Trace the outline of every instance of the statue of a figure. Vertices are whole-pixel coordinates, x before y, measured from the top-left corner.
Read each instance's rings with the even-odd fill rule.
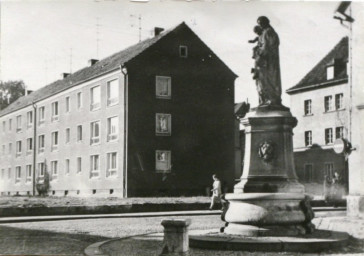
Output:
[[[279,39],[278,35],[270,25],[269,19],[264,16],[260,16],[257,21],[258,25],[262,28],[262,33],[257,33],[258,29],[256,27],[254,30],[258,35],[257,40],[252,40],[249,42],[258,42],[257,46],[254,49],[255,68],[253,69],[254,77],[256,80],[257,89],[259,97],[259,106],[266,105],[281,105],[281,82],[279,58]]]

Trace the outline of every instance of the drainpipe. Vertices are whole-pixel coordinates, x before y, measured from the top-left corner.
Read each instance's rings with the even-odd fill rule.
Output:
[[[36,166],[36,145],[37,125],[37,106],[34,101],[32,104],[34,113],[33,126],[33,171],[32,176],[33,192],[33,196],[37,195],[36,194],[35,190],[36,190],[35,178]]]
[[[123,73],[124,77],[124,147],[123,168],[123,197],[126,198],[128,197],[127,177],[128,153],[128,74],[127,69],[123,63],[122,65],[120,65],[121,72]]]

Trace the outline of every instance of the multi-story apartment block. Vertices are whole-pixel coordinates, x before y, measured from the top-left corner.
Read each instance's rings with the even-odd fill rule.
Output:
[[[344,157],[336,154],[333,150],[333,143],[338,138],[346,138],[348,134],[349,124],[349,110],[348,105],[349,95],[347,67],[348,59],[348,38],[344,37],[299,83],[286,91],[291,97],[291,111],[298,120],[298,124],[294,131],[294,146],[295,168],[301,182],[306,183],[322,183],[325,176],[332,177],[335,171],[339,173],[346,179],[347,176]]]
[[[50,177],[50,194],[57,195],[98,194],[119,194],[124,196],[180,195],[205,194],[206,189],[211,183],[211,174],[216,173],[230,186],[234,181],[234,82],[236,76],[198,37],[186,24],[182,23],[175,28],[161,33],[100,61],[90,60],[89,66],[72,74],[64,74],[64,78],[19,99],[0,113],[1,134],[0,163],[0,189],[3,194],[32,194],[34,177],[41,181],[47,171]]]

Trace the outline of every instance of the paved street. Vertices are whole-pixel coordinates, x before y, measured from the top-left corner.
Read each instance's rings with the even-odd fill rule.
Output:
[[[135,218],[94,219],[55,221],[39,222],[4,224],[0,224],[0,254],[37,254],[48,255],[53,254],[71,255],[82,254],[84,249],[89,245],[93,243],[119,237],[124,237],[154,232],[162,232],[161,220],[167,217]],[[223,226],[223,222],[220,220],[220,216],[217,215],[213,216],[188,216],[192,221],[191,229],[198,229],[217,228]]]
[[[109,218],[105,219],[86,219],[54,221],[44,221],[4,224],[0,224],[0,254],[17,254],[23,255],[27,254],[56,255],[81,255],[86,247],[93,243],[119,237],[119,238],[157,232],[162,232],[161,220],[165,218],[173,218],[173,216],[165,217],[144,217]],[[364,239],[364,221],[360,220],[348,220],[342,217],[328,217],[315,219],[314,222],[319,228],[326,229],[332,229],[333,227],[330,220],[337,223],[336,227],[344,231],[349,228],[356,237]],[[192,220],[191,229],[203,229],[218,228],[224,225],[219,215],[212,215],[208,216],[178,216],[175,218],[189,218]],[[355,253],[352,255],[361,255],[357,245],[355,248],[345,248],[341,251],[346,253]],[[236,252],[209,252],[209,255],[243,255]],[[206,255],[207,251],[196,250],[197,255]],[[151,243],[151,246],[158,250],[160,245],[159,243]],[[250,253],[247,255],[277,255],[275,254]],[[336,252],[332,252],[333,255],[341,255],[341,252]],[[134,248],[127,248],[126,246],[125,250],[137,250]],[[293,255],[283,253],[283,255]]]

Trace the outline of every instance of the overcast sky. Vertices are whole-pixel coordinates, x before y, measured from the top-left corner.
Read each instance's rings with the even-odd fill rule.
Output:
[[[217,1],[152,0],[147,3],[137,3],[124,0],[116,1],[60,0],[48,1],[14,1],[1,1],[1,80],[22,79],[30,89],[37,89],[60,78],[60,74],[64,72],[75,71],[87,65],[88,59],[95,58],[101,59],[138,42],[138,16],[141,15],[142,40],[151,37],[154,26],[171,28],[185,21],[195,32],[239,77],[236,81],[235,102],[249,99],[253,106],[257,104],[257,95],[254,82],[251,78],[250,69],[253,65],[252,54],[252,46],[247,41],[256,37],[252,31],[258,16],[265,15],[271,20],[271,24],[279,35],[281,43],[280,50],[282,85],[284,91],[293,86],[349,32],[332,17],[339,2],[295,2]],[[285,105],[289,105],[289,97],[284,92],[283,101]]]

